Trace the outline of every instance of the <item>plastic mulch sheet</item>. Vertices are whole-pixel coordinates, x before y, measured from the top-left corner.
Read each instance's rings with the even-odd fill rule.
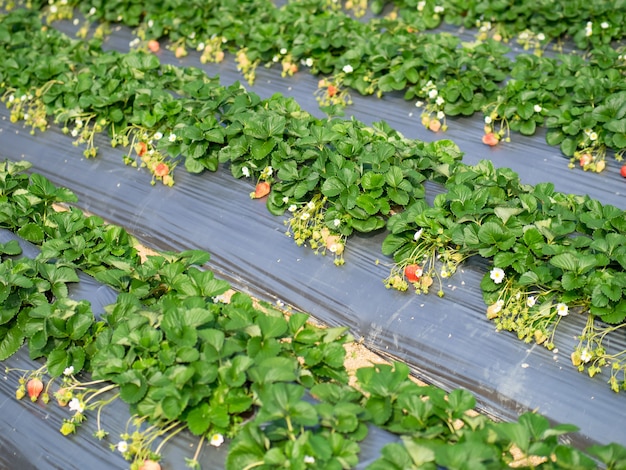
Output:
[[[47,176],[53,183],[70,188],[79,198],[78,206],[126,229],[151,248],[172,250],[203,249],[212,254],[208,267],[239,290],[304,311],[326,324],[349,326],[353,335],[374,351],[407,362],[417,377],[448,390],[462,386],[476,395],[480,410],[498,419],[513,419],[526,410],[536,410],[555,423],[575,423],[581,431],[568,437],[574,445],[584,448],[594,443],[626,443],[626,431],[620,419],[626,395],[613,393],[606,383],[607,373],[591,379],[572,367],[569,356],[586,319],[572,314],[561,320],[555,341],[559,352],[520,342],[511,334],[497,331],[487,319],[479,285],[488,265],[470,260],[444,285],[445,297],[423,296],[387,290],[383,283],[391,261],[379,252],[385,233],[349,238],[343,267],[336,267],[329,258],[314,255],[312,251],[297,246],[285,233],[284,218],[270,215],[263,200],[251,200],[252,182],[234,179],[227,169],[193,176],[180,167],[175,173],[175,187],[151,186],[149,173],[122,164],[122,149],[111,149],[105,135],[98,136],[99,156],[88,161],[57,126],[33,136],[19,124],[9,124],[7,109],[0,109],[0,157],[33,162],[33,171]],[[383,120],[407,137],[428,140],[448,137],[460,146],[468,165],[489,158],[497,166],[513,168],[525,183],[553,182],[558,191],[587,195],[626,210],[626,187],[610,157],[605,173],[597,174],[567,169],[568,160],[554,147],[548,147],[542,133],[530,138],[514,134],[511,142],[491,148],[480,143],[483,124],[479,117],[448,120],[449,130],[444,134],[432,134],[420,125],[419,110],[400,96],[364,97],[353,95],[354,104],[346,111],[365,123]],[[72,468],[76,462],[88,463],[88,468],[124,467],[124,461],[91,436],[89,420],[72,440],[72,456],[68,456],[68,440],[58,432],[62,418],[49,407],[42,409],[15,401],[16,378],[14,373],[2,382],[0,420],[10,437],[0,440],[0,465],[15,468]],[[303,108],[321,117],[313,95],[319,79],[304,72],[282,79],[278,69],[259,68],[255,85],[247,88],[266,98],[277,92],[294,97]],[[215,66],[201,66],[196,55],[178,61],[169,51],[161,50],[161,61],[203,67],[209,75],[219,75],[224,85],[242,79],[232,59]],[[129,413],[124,406],[110,410],[106,426],[123,428]],[[127,30],[119,29],[105,46],[125,51],[131,38]],[[180,439],[165,447],[165,453],[183,451],[186,458],[193,454],[195,442]],[[363,444],[364,452],[374,459],[375,449],[391,437],[373,432],[373,445]],[[23,351],[9,360],[9,367],[24,366],[28,354]],[[611,339],[611,348],[626,349],[624,334]],[[210,449],[210,462],[223,461],[226,451]],[[94,295],[102,286],[84,288]],[[103,301],[112,293],[99,292]],[[430,198],[438,189],[430,185]],[[174,459],[183,467],[183,456]]]

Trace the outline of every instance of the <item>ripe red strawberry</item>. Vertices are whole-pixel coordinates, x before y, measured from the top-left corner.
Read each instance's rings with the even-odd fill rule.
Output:
[[[38,378],[33,378],[28,381],[27,386],[27,390],[31,401],[36,402],[43,389],[43,382]]]
[[[270,185],[269,183],[265,181],[260,181],[262,182],[257,183],[254,194],[254,198],[261,198],[269,194],[270,190]]]
[[[626,165],[623,165],[620,170],[620,173],[622,177],[626,178]]]
[[[406,266],[404,270],[404,274],[408,281],[412,283],[419,281],[422,275],[422,270],[420,266],[416,264],[411,264]]]

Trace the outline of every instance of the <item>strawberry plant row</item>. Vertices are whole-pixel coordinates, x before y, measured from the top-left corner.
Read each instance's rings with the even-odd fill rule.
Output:
[[[555,193],[551,185],[523,186],[511,170],[496,170],[486,162],[472,168],[459,162],[459,149],[447,140],[429,144],[404,138],[383,122],[368,128],[356,120],[318,120],[300,109],[296,101],[277,95],[265,101],[236,85],[225,88],[196,69],[161,65],[153,55],[138,50],[127,54],[100,51],[97,42],[77,42],[42,26],[34,13],[22,9],[6,16],[0,27],[6,31],[0,52],[8,65],[2,72],[3,94],[14,121],[21,119],[34,128],[45,129],[50,115],[87,146],[86,156],[94,155],[93,133],[109,131],[112,144],[130,147],[126,162],[146,166],[164,184],[173,184],[171,169],[181,161],[189,172],[217,171],[220,162],[227,163],[234,177],[249,177],[258,182],[252,197],[267,197],[268,210],[277,215],[288,213],[287,232],[300,245],[307,245],[317,252],[333,254],[336,264],[342,264],[346,240],[354,231],[365,233],[387,228],[392,232],[383,245],[383,253],[394,256],[396,263],[385,285],[405,291],[411,284],[417,292],[427,292],[433,283],[451,275],[463,260],[476,254],[493,261],[495,267],[482,284],[489,315],[500,328],[515,331],[520,338],[552,347],[555,327],[570,308],[579,309],[590,319],[571,358],[574,365],[594,375],[609,365],[611,389],[617,391],[624,387],[624,354],[613,355],[602,343],[607,333],[622,328],[626,314],[623,210],[593,200]],[[437,197],[432,208],[424,201],[424,181],[442,183],[448,192]],[[41,55],[35,47],[21,57],[15,51],[39,41],[44,47]],[[24,238],[37,242],[38,232],[31,234],[25,229]]]
[[[22,258],[16,241],[0,244],[3,304],[16,308],[2,318],[0,346],[3,361],[26,340],[32,357],[45,357],[45,365],[35,371],[23,372],[16,396],[49,402],[52,395],[73,414],[62,423],[62,434],[76,433],[92,413],[99,415],[116,398],[128,403],[134,416],[127,430],[111,448],[132,462],[131,468],[154,468],[164,444],[185,429],[216,448],[231,439],[225,468],[352,468],[358,463],[359,443],[368,433],[367,425],[375,425],[401,436],[403,442],[385,445],[381,458],[367,468],[464,468],[467,463],[499,469],[514,461],[522,468],[597,468],[598,461],[610,468],[621,468],[626,458],[626,449],[616,444],[590,446],[587,454],[559,442],[559,437],[576,429],[568,425],[551,427],[545,418],[528,412],[512,423],[496,423],[484,417],[466,413],[476,405],[473,395],[461,389],[448,394],[432,386],[421,386],[408,379],[408,366],[398,363],[357,369],[355,386],[348,385],[343,344],[351,339],[344,328],[320,328],[307,323],[308,315],[295,313],[288,317],[266,304],[256,305],[249,296],[236,292],[229,300],[223,295],[230,286],[202,268],[210,256],[202,251],[166,252],[140,259],[130,237],[122,228],[109,225],[66,205],[77,201],[70,191],[54,186],[42,176],[24,174],[30,164],[6,162],[0,166],[3,207],[1,226],[33,240],[42,250],[35,259]],[[84,270],[120,291],[116,302],[106,307],[102,319],[95,321],[88,302],[67,299],[67,284],[77,282],[76,269]],[[98,425],[96,438],[107,439],[107,431]],[[186,464],[199,468],[198,451]],[[87,256],[93,250],[100,252],[98,257]],[[46,376],[53,377],[44,388]],[[56,211],[59,204],[69,209]],[[157,437],[164,440],[155,447]]]
[[[387,6],[393,5],[397,15],[404,21],[420,30],[432,29],[444,23],[478,29],[480,38],[489,36],[507,42],[515,39],[527,49],[533,47],[544,48],[553,42],[556,47],[562,46],[565,41],[572,40],[578,49],[585,50],[596,46],[607,45],[623,39],[626,34],[623,19],[626,12],[626,3],[619,1],[603,0],[591,4],[582,0],[547,2],[539,0],[528,0],[509,2],[498,0],[479,1],[475,0],[374,0],[370,2],[372,11],[378,14]]]
[[[237,85],[223,87],[197,69],[162,66],[153,55],[144,52],[118,53],[97,51],[97,44],[76,42],[57,32],[42,29],[36,16],[24,9],[10,14],[2,24],[8,34],[1,53],[9,65],[2,71],[3,99],[11,110],[11,121],[23,120],[33,129],[45,130],[51,116],[80,144],[86,144],[85,156],[94,156],[93,134],[108,131],[112,146],[129,146],[126,162],[147,167],[163,184],[173,185],[171,169],[181,161],[189,172],[216,171],[220,162],[229,162],[232,175],[273,183],[267,206],[274,213],[306,211],[323,213],[322,220],[301,216],[302,226],[292,224],[290,229],[302,244],[323,228],[344,239],[354,231],[369,232],[382,228],[393,206],[404,207],[411,201],[424,198],[424,180],[443,181],[461,154],[449,140],[429,144],[405,138],[383,123],[370,128],[355,120],[320,120],[303,111],[294,100],[278,96],[265,101]],[[41,55],[35,48],[22,58],[14,53],[25,43],[41,42],[49,45]]]
[[[279,8],[269,1],[256,0],[247,2],[217,2],[198,6],[190,18],[188,6],[156,5],[146,6],[133,3],[45,2],[30,5],[50,21],[73,17],[75,6],[91,21],[118,22],[137,28],[137,47],[159,49],[158,40],[168,38],[178,58],[187,54],[187,48],[198,49],[203,62],[223,60],[225,51],[233,54],[245,78],[253,84],[257,66],[281,63],[283,75],[292,75],[303,65],[313,73],[329,76],[320,81],[318,101],[329,114],[337,114],[350,101],[349,88],[368,95],[400,91],[422,109],[422,123],[433,131],[445,130],[447,117],[483,113],[485,121],[484,143],[491,145],[510,138],[510,130],[532,136],[538,127],[548,127],[547,143],[559,146],[563,153],[585,170],[603,171],[608,149],[621,161],[626,137],[623,77],[624,53],[610,41],[621,39],[623,32],[619,16],[624,8],[605,1],[591,12],[587,5],[576,9],[570,1],[556,9],[552,5],[536,5],[541,14],[522,21],[527,15],[512,15],[513,10],[537,11],[524,2],[512,9],[498,1],[468,5],[464,2],[400,2],[398,11],[387,17],[361,22],[322,1],[314,0],[290,2]],[[537,54],[521,54],[509,59],[511,49],[496,39],[507,38],[508,33],[493,33],[489,18],[496,22],[501,16],[517,21],[514,31],[546,23],[546,32],[527,33],[526,44],[537,44]],[[442,19],[454,23],[483,21],[482,36],[487,25],[492,37],[481,37],[473,43],[465,43],[449,33],[426,33],[423,29],[435,27]],[[540,52],[549,40],[571,35],[580,47],[588,49],[585,54],[560,54],[553,58],[542,57]],[[581,27],[589,19],[592,29]]]
[[[586,196],[574,196],[556,192],[550,182],[533,186],[520,184],[518,175],[508,169],[496,169],[491,162],[484,161],[475,166],[457,166],[445,185],[446,191],[436,196],[432,208],[420,201],[390,218],[387,225],[390,233],[383,242],[382,252],[393,256],[397,262],[386,282],[389,287],[425,293],[435,281],[451,276],[463,260],[476,255],[493,260],[493,269],[484,276],[481,286],[487,306],[487,317],[494,320],[498,328],[515,332],[520,339],[554,348],[553,338],[560,320],[572,311],[581,311],[590,316],[571,357],[573,364],[593,377],[608,365],[611,371],[610,386],[616,392],[624,388],[625,363],[623,353],[608,352],[602,339],[610,332],[622,329],[626,315],[626,218],[623,210],[611,205],[604,205]]]

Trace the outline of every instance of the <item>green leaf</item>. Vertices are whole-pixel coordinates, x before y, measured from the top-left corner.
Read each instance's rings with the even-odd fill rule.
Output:
[[[496,431],[502,436],[515,445],[525,454],[527,453],[530,445],[531,437],[529,429],[519,423],[515,422],[513,423],[498,423],[495,427]]]
[[[367,194],[361,194],[357,197],[356,202],[357,206],[365,210],[369,215],[373,215],[379,212],[380,206],[377,200],[371,196]]]
[[[531,120],[524,121],[521,123],[520,128],[519,130],[521,134],[526,135],[534,135],[536,130],[536,123],[534,120],[530,119]]]
[[[522,285],[538,285],[540,282],[539,276],[534,272],[532,271],[527,271],[521,275],[519,279],[519,283]]]
[[[555,448],[553,455],[557,468],[570,469],[587,469],[592,470],[597,468],[596,463],[591,459],[578,450],[564,445],[560,445]]]
[[[424,468],[424,470],[431,470],[431,467],[413,466],[413,462],[404,445],[397,443],[389,443],[384,446],[381,451],[381,458],[367,467],[368,470],[403,470],[417,468]]]
[[[503,238],[504,232],[502,228],[497,224],[493,222],[487,222],[480,226],[478,233],[478,237],[481,243],[483,243],[489,246],[494,246]]]
[[[321,188],[322,194],[328,197],[334,197],[340,194],[344,190],[345,186],[339,178],[335,176],[332,176],[324,181]]]
[[[400,186],[404,178],[401,168],[392,165],[385,175],[385,180],[389,186],[396,188]]]
[[[554,256],[549,260],[550,264],[566,271],[576,271],[578,267],[578,264],[576,255],[572,253],[563,253]]]
[[[268,141],[263,141],[255,139],[250,142],[250,152],[252,156],[255,160],[259,160],[265,157],[273,150],[276,145],[276,141],[271,137]]]
[[[127,403],[132,404],[137,403],[145,397],[148,388],[146,380],[139,371],[130,369],[124,372],[115,378],[116,383],[120,384],[120,398]]]
[[[476,405],[476,400],[473,394],[466,390],[462,389],[454,389],[448,396],[448,404],[453,415],[454,416],[459,417],[467,411],[473,409]]]
[[[398,79],[394,78],[391,74],[387,74],[380,77],[378,84],[378,88],[384,93],[392,91],[397,91],[402,90],[406,88],[406,80],[398,78]]]
[[[621,445],[614,443],[606,445],[593,445],[587,448],[587,452],[593,456],[597,457],[607,468],[611,468],[617,470],[622,470],[626,469],[626,448]]]
[[[164,315],[161,326],[166,335],[169,340],[181,346],[192,346],[196,344],[197,338],[197,332],[195,326],[186,322],[185,319],[185,313],[179,310],[172,312],[168,312]]]
[[[191,363],[199,360],[200,354],[198,350],[194,347],[182,347],[177,349],[176,354],[176,362],[181,363]]]
[[[377,425],[382,426],[388,421],[391,416],[392,410],[391,402],[389,397],[370,396],[367,400],[365,404],[365,409],[368,411],[372,418],[372,422]]]
[[[380,188],[384,186],[386,177],[384,175],[370,171],[364,173],[361,179],[361,186],[366,190],[372,190]]]
[[[489,464],[493,462],[497,462],[499,457],[494,447],[482,442],[471,441],[459,443],[454,446],[441,446],[437,447],[435,452],[437,464],[445,468],[482,469],[490,468]]]
[[[27,223],[20,228],[17,232],[18,235],[28,241],[37,244],[41,244],[44,239],[44,232],[42,228],[38,225],[34,223]]]
[[[612,138],[613,144],[613,146],[617,149],[621,149],[626,148],[626,134],[614,134]]]
[[[433,443],[429,441],[422,441],[418,439],[410,439],[405,437],[403,440],[405,447],[409,454],[414,465],[420,469],[424,468],[425,470],[429,468],[428,465],[435,462],[435,453],[433,449]]]
[[[494,212],[502,221],[505,225],[510,218],[510,217],[515,216],[523,212],[523,209],[518,207],[494,207]]]
[[[10,356],[14,355],[24,342],[24,337],[22,331],[17,324],[7,330],[4,330],[4,334],[1,333],[3,329],[0,329],[0,361],[7,360]]]
[[[257,418],[260,421],[280,419],[291,414],[294,407],[300,403],[305,392],[305,388],[299,384],[278,382],[279,383],[269,383],[258,390],[258,394],[261,405]]]
[[[263,443],[265,436],[259,429],[258,426],[251,426],[244,426],[232,443],[226,458],[226,468],[229,470],[235,470],[249,468],[254,468],[255,465],[258,466],[259,462],[263,462],[266,451]]]
[[[62,375],[65,369],[70,366],[70,358],[67,351],[63,350],[55,349],[48,354],[46,365],[48,369],[48,373],[53,377],[58,377]]]
[[[247,379],[246,372],[254,363],[254,359],[244,355],[237,355],[232,359],[231,363],[220,367],[219,371],[220,375],[226,384],[231,387],[239,387],[243,385]]]
[[[357,231],[363,233],[367,233],[383,228],[385,225],[385,221],[381,218],[372,216],[364,220],[354,219],[351,222],[353,228]]]
[[[546,141],[549,145],[553,146],[557,146],[561,144],[564,140],[565,139],[565,135],[561,130],[557,129],[550,129],[546,134]]]
[[[574,290],[578,289],[582,287],[586,284],[587,280],[584,276],[579,276],[573,272],[566,272],[562,277],[561,282],[564,289],[568,291]]]
[[[408,193],[400,189],[392,188],[388,188],[387,193],[388,197],[395,203],[401,206],[405,206],[409,204],[410,198]]]
[[[203,131],[199,127],[195,126],[186,126],[179,131],[180,136],[187,139],[194,141],[199,141],[204,140]]]
[[[295,336],[296,333],[305,325],[309,318],[308,314],[296,312],[291,315],[288,320],[289,328],[290,333]]]
[[[246,350],[248,355],[256,360],[259,360],[271,357],[276,357],[282,350],[281,343],[272,338],[263,340],[260,336],[256,336],[249,339]]]
[[[311,403],[304,401],[300,401],[292,406],[290,412],[290,416],[294,424],[302,426],[316,426],[319,420],[317,412],[315,408]]]
[[[131,69],[146,71],[147,70],[156,69],[160,67],[160,61],[154,54],[150,54],[145,52],[132,52],[132,51],[128,54],[123,56],[123,63]]]
[[[577,148],[578,144],[576,139],[567,137],[563,140],[560,145],[560,148],[563,153],[564,154],[569,157],[573,156]]]
[[[399,250],[410,242],[406,237],[399,236],[391,234],[387,235],[383,241],[381,250],[384,255],[389,256],[393,255]]]
[[[601,313],[597,312],[598,316],[600,316],[601,320],[607,323],[612,324],[617,324],[623,322],[626,317],[626,299],[619,302],[613,309],[609,309]],[[597,314],[594,313],[592,309],[592,313]]]
[[[10,256],[14,256],[18,255],[22,253],[22,248],[16,240],[11,240],[5,243],[0,243],[0,254],[5,254]]]
[[[626,118],[624,119],[613,120],[611,121],[606,123],[603,127],[608,130],[619,134],[626,134]]]
[[[259,314],[256,319],[256,324],[260,326],[262,334],[264,339],[271,338],[277,338],[283,336],[287,332],[288,328],[288,323],[283,317],[273,316],[263,314]]]
[[[202,173],[205,169],[201,162],[192,158],[186,158],[185,161],[185,168],[189,173],[196,174]]]
[[[618,285],[602,284],[600,288],[603,294],[607,296],[610,300],[614,302],[618,302],[622,297],[622,292],[623,286]]]
[[[211,424],[210,417],[210,411],[208,403],[204,402],[190,411],[187,416],[186,422],[189,428],[190,432],[197,436],[204,434],[209,428]]]
[[[175,420],[179,418],[182,412],[185,405],[185,402],[179,398],[174,396],[166,396],[161,402],[161,407],[164,415],[167,419],[171,420]]]
[[[296,377],[295,373],[297,365],[292,358],[284,357],[271,357],[260,361],[249,369],[248,372],[250,379],[261,384],[277,382],[288,382],[295,381]]]

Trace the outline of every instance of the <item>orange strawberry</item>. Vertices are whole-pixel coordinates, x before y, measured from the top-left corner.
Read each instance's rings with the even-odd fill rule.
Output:
[[[149,41],[148,42],[148,48],[151,52],[155,53],[159,51],[160,49],[160,45],[158,41],[153,39]]]
[[[136,151],[139,157],[143,157],[147,151],[147,144],[144,142],[138,142],[140,143],[136,144]]]
[[[269,183],[265,181],[260,181],[262,182],[257,183],[254,194],[254,198],[261,198],[269,194],[270,190],[270,185]]]
[[[582,167],[584,167],[588,165],[592,162],[593,159],[591,154],[587,153],[580,155],[580,160],[579,160],[581,168]]]
[[[154,174],[158,177],[163,177],[169,174],[169,166],[166,164],[161,162],[155,167]]]
[[[482,139],[482,142],[487,145],[492,146],[493,146],[497,145],[499,141],[499,137],[495,134],[492,132],[485,134]]]
[[[161,470],[161,467],[159,463],[153,460],[145,460],[139,470]]]
[[[43,382],[38,378],[31,378],[27,384],[27,390],[30,398],[32,402],[36,402],[43,389]]]
[[[438,132],[441,128],[441,124],[439,120],[435,119],[429,121],[429,129],[434,132]]]

